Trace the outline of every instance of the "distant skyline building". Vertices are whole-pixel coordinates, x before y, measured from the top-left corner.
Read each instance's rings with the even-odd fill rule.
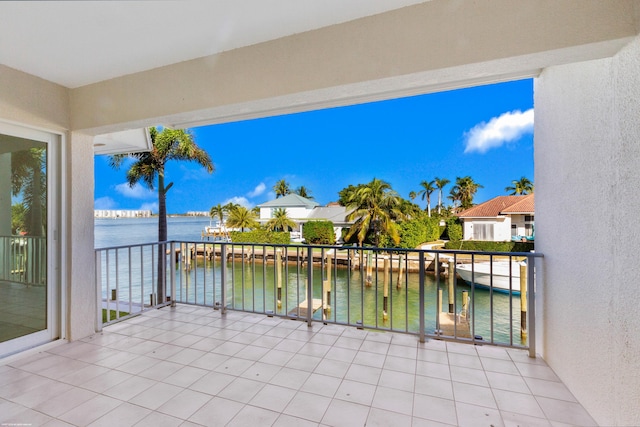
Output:
[[[94,218],[129,218],[152,217],[152,210],[121,210],[94,210]]]

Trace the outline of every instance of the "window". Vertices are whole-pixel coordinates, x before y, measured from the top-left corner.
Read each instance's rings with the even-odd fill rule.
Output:
[[[474,224],[473,233],[473,239],[475,240],[494,241],[494,224]]]
[[[529,237],[534,235],[534,216],[532,215],[525,215],[525,236]]]

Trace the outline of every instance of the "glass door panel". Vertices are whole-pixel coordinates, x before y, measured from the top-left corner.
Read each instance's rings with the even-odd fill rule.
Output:
[[[49,326],[49,283],[48,279],[47,244],[48,227],[47,223],[48,201],[48,156],[49,146],[46,142],[0,134],[0,299],[3,303],[3,307],[0,311],[0,344],[47,330]]]

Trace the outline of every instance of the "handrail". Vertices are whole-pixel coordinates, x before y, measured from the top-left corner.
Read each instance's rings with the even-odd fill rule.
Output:
[[[109,317],[97,319],[97,327],[135,315],[145,310],[178,303],[206,306],[223,310],[236,310],[304,320],[311,326],[314,321],[413,334],[422,342],[428,337],[474,343],[526,348],[535,357],[535,258],[542,258],[542,254],[531,252],[506,253],[453,250],[414,249],[281,244],[261,244],[172,240],[168,241],[96,249],[96,277],[99,303]],[[518,281],[521,273],[514,262],[526,259],[526,294],[521,299]],[[165,283],[161,293],[167,295],[167,301],[154,301],[155,285],[160,270]],[[449,299],[448,309],[443,310],[444,299]],[[157,254],[161,248],[166,248],[164,255]],[[158,261],[166,264],[158,270]],[[475,285],[470,286],[463,278]]]

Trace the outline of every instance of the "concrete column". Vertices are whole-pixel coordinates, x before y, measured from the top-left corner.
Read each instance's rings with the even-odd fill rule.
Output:
[[[95,284],[94,229],[93,211],[94,207],[94,164],[93,137],[84,134],[71,132],[66,143],[67,160],[66,165],[66,185],[67,197],[62,202],[62,209],[66,214],[66,222],[63,226],[66,231],[68,244],[66,254],[62,261],[66,264],[68,273],[66,286],[67,298],[66,317],[67,315],[67,337],[71,340],[77,340],[93,334],[97,307]]]

